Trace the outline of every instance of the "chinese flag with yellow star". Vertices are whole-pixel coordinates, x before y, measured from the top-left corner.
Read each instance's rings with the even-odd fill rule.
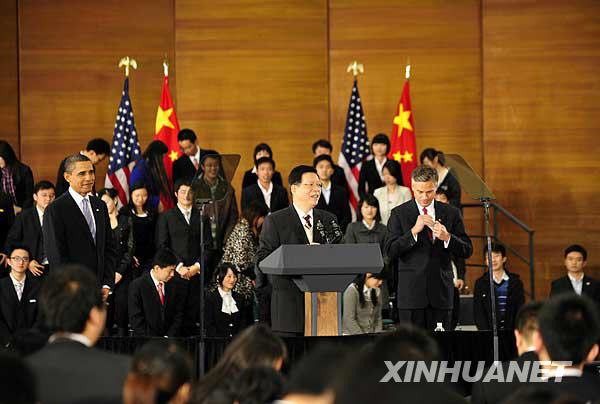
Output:
[[[164,163],[168,179],[172,189],[172,169],[174,161],[180,157],[181,153],[179,147],[177,138],[180,128],[176,115],[174,105],[171,96],[168,83],[168,75],[165,75],[162,89],[161,100],[158,109],[156,119],[154,140],[160,140],[167,145],[168,151],[164,159]],[[172,198],[167,198],[161,194],[161,202],[166,210],[173,207],[174,203]]]
[[[404,84],[401,97],[397,107],[393,122],[393,126],[391,140],[391,145],[388,158],[398,161],[401,165],[402,174],[404,186],[411,187],[411,172],[418,166],[417,157],[417,152],[414,125],[414,121],[411,107],[409,89],[409,80],[406,80]]]

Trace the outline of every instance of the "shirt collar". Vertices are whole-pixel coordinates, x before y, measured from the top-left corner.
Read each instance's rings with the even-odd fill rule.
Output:
[[[256,174],[257,172],[257,167],[255,166],[254,165],[251,171],[252,173]]]
[[[576,283],[582,283],[584,278],[584,276],[580,277],[582,278],[578,280],[575,278],[569,273],[567,274],[571,282]]]
[[[44,213],[44,211],[42,211],[37,205],[35,206],[38,216],[43,217]]]
[[[301,223],[304,224],[304,217],[308,215],[311,217],[311,223],[314,225],[313,215],[314,211],[314,209],[310,209],[310,211],[308,212],[303,212],[296,204],[292,204],[294,208],[301,220]]]
[[[191,214],[192,207],[191,207],[188,209],[186,209],[178,203],[177,202],[177,206],[181,212],[185,215],[187,214]]]
[[[435,207],[434,204],[435,200],[433,200],[428,206],[422,207],[415,199],[415,203],[416,203],[420,214],[424,213],[423,212],[423,210],[425,207],[428,211],[428,215],[434,215],[435,211]]]
[[[90,340],[82,334],[76,333],[60,332],[54,333],[56,334],[51,335],[48,341],[50,343],[62,338],[78,342],[84,345],[89,348],[91,348],[92,344]]]
[[[160,281],[155,278],[153,274],[152,270],[150,270],[150,276],[156,288],[157,286],[158,288]],[[164,282],[163,283],[164,285]]]
[[[369,226],[365,220],[362,220],[362,222],[367,229],[369,230],[373,230],[376,224],[376,223],[375,219],[370,226]]]
[[[194,157],[198,163],[199,165],[200,163],[200,147],[197,146],[197,151],[195,155],[194,156]]]
[[[22,285],[24,286],[26,278],[21,281],[19,281],[13,276],[12,271],[9,275],[13,283],[13,285],[18,285],[16,284]]]
[[[378,163],[380,162],[374,157],[375,164],[378,171],[378,173],[382,173],[383,167],[387,161],[387,157],[384,159],[382,163]]]
[[[68,191],[79,207],[80,206],[81,206],[83,200],[86,199],[89,201],[89,195],[83,196],[82,196],[74,190],[73,189],[72,187],[69,187]]]
[[[329,181],[329,185],[327,187],[323,185],[322,187],[322,191],[330,191],[332,187],[332,183],[333,182]]]
[[[263,188],[263,187],[258,179],[257,182],[257,183],[262,192],[268,194],[272,193],[273,187],[273,183],[272,180],[269,184],[269,185],[268,189]]]
[[[217,287],[219,293],[221,297],[222,298],[227,295],[232,296],[232,291],[226,292],[219,286],[218,289]]]
[[[509,277],[506,271],[503,270],[503,275],[501,279],[501,281],[504,281],[509,280]],[[495,282],[495,278],[494,276],[494,280]]]

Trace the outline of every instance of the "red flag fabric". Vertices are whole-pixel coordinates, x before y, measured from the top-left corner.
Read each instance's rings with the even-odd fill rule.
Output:
[[[167,145],[168,151],[164,159],[164,164],[169,182],[172,188],[172,169],[174,161],[178,159],[182,154],[179,148],[177,138],[180,128],[176,115],[174,104],[171,97],[168,82],[168,75],[165,75],[162,89],[161,100],[158,109],[156,119],[154,140],[160,140]],[[160,199],[166,211],[174,206],[173,199],[161,195]]]
[[[387,158],[398,161],[401,165],[404,186],[411,187],[411,173],[418,164],[414,120],[411,107],[409,90],[409,80],[406,80],[404,84],[401,97],[397,107],[393,122],[390,151]]]

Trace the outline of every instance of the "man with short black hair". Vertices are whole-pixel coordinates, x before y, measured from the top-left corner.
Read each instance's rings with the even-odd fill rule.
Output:
[[[87,144],[86,149],[79,152],[79,154],[87,157],[92,163],[94,167],[100,163],[108,157],[110,153],[110,144],[105,140],[101,138],[93,138]],[[56,197],[60,196],[68,190],[70,184],[64,179],[66,157],[59,166],[56,183]],[[95,193],[95,189],[92,187],[91,193]]]
[[[334,165],[330,155],[322,154],[313,159],[313,166],[316,169],[323,186],[320,199],[317,208],[327,211],[335,215],[344,234],[347,226],[352,220],[347,190],[338,185],[333,182]]]
[[[256,162],[256,173],[258,178],[257,182],[243,189],[241,201],[242,213],[254,201],[256,201],[272,213],[289,206],[289,201],[286,189],[281,186],[276,184],[272,181],[275,170],[275,163],[270,157],[261,157]]]
[[[173,183],[181,179],[186,179],[193,180],[200,168],[201,171],[201,162],[204,156],[209,153],[217,153],[214,151],[201,149],[197,144],[197,137],[195,133],[192,129],[184,128],[178,134],[178,143],[183,155],[178,158],[173,164],[173,172],[172,170]]]
[[[316,158],[322,155],[327,155],[331,156],[333,151],[333,147],[331,143],[325,139],[321,139],[312,144],[312,148],[313,156]],[[333,173],[331,176],[331,181],[332,183],[341,187],[345,190],[349,189],[348,188],[347,182],[344,170],[339,166],[333,163],[332,159]]]
[[[45,282],[40,294],[40,304],[41,316],[46,326],[53,333],[45,347],[28,357],[27,361],[38,379],[40,403],[49,404],[78,403],[88,402],[121,403],[123,385],[129,369],[130,361],[128,357],[113,354],[93,348],[104,331],[106,319],[106,309],[101,292],[96,286],[96,280],[92,273],[79,265],[67,265],[51,272]]]
[[[596,302],[600,307],[600,282],[584,273],[584,270],[587,263],[587,252],[585,248],[578,244],[574,244],[567,247],[564,252],[564,264],[567,271],[566,275],[553,281],[551,285],[550,297],[564,293],[575,293],[578,295],[586,295]]]

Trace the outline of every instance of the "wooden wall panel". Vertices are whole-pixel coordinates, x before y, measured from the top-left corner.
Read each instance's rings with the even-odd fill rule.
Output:
[[[141,0],[127,1],[108,0],[101,3],[89,0],[76,1],[56,0],[50,1],[26,0],[20,2],[21,104],[22,151],[24,159],[30,163],[37,179],[55,180],[58,165],[64,156],[80,151],[91,137],[103,137],[111,143],[115,118],[123,84],[124,74],[116,68],[120,58],[129,55],[138,61],[139,69],[130,75],[130,91],[138,133],[143,148],[154,135],[154,123],[162,85],[162,63],[165,53],[174,61],[173,0],[145,1]],[[107,161],[98,168],[97,182],[103,185]]]
[[[17,0],[7,0],[0,3],[0,59],[3,61],[0,64],[0,94],[2,94],[0,101],[0,139],[8,141],[19,155],[19,121],[18,112],[19,102],[18,73],[18,23]]]
[[[240,153],[242,158],[234,183],[239,194],[243,171],[253,166],[252,148],[259,142],[267,142],[272,146],[278,169],[285,178],[292,167],[304,163],[312,163],[311,143],[315,140],[328,134],[327,31],[327,2],[323,0],[314,1],[294,0],[255,2],[247,2],[232,0],[218,2],[194,0],[176,0],[176,48],[179,103],[177,107],[181,125],[196,130],[201,147],[218,149],[221,153]]]
[[[501,203],[536,230],[536,244],[538,297],[547,297],[550,280],[564,274],[562,250],[570,243],[584,244],[590,253],[588,265],[592,274],[599,275],[600,230],[599,226],[600,206],[597,202],[600,186],[597,180],[600,176],[599,150],[600,112],[600,6],[599,2],[581,0],[565,2],[525,0],[486,0],[483,15],[484,94],[484,145],[486,179],[491,183]],[[506,231],[503,236],[521,244],[521,251],[525,252],[524,239]]]

